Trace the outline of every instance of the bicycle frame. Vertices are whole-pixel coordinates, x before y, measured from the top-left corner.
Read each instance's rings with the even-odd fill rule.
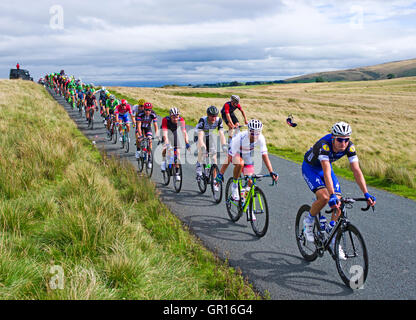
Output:
[[[317,240],[320,245],[319,249],[326,251],[330,248],[331,242],[338,232],[340,228],[346,229],[351,223],[347,216],[346,204],[351,204],[357,201],[368,201],[364,198],[340,198],[341,204],[340,209],[341,213],[335,225],[326,239],[322,243],[322,238]],[[321,216],[320,212],[315,218],[317,225],[320,225],[319,220]],[[362,208],[361,210],[366,212],[370,208],[369,204],[366,208]],[[333,209],[325,211],[325,213],[332,213]],[[321,231],[318,227],[317,233],[321,235]],[[320,254],[318,250],[318,254],[323,255],[323,251]],[[331,251],[331,255],[333,254]],[[374,206],[373,209],[374,211]]]

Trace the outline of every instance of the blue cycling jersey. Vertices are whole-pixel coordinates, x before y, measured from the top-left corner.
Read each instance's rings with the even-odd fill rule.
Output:
[[[334,152],[332,144],[332,134],[328,134],[316,142],[314,146],[307,151],[304,156],[304,161],[313,167],[317,167],[321,168],[321,161],[326,160],[331,163],[339,159],[345,155],[347,155],[349,159],[350,163],[358,160],[355,147],[353,143],[350,140],[345,150],[341,152]]]

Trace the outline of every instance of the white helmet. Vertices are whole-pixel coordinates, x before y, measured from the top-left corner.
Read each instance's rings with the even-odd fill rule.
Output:
[[[170,109],[170,116],[174,115],[178,115],[180,114],[178,108],[174,107]]]
[[[234,103],[239,103],[240,101],[240,97],[237,95],[232,95],[231,97],[231,101],[236,102]]]
[[[349,124],[345,122],[338,122],[333,125],[331,133],[335,136],[350,136],[352,132],[352,130]]]
[[[261,131],[263,126],[261,121],[256,119],[251,119],[248,123],[247,125],[249,130],[257,131]]]

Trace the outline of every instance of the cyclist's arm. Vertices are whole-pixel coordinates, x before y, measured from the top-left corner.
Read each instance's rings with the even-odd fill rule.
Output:
[[[137,121],[136,123],[138,131],[139,138],[140,137],[143,135],[142,132],[141,126],[142,122],[142,121]]]
[[[228,122],[228,126],[231,128],[234,128],[234,124],[232,120],[229,112],[226,112],[225,114]]]
[[[247,126],[248,123],[247,118],[245,113],[243,109],[241,107],[240,110],[244,118],[244,121]]]
[[[129,113],[131,118],[134,125],[137,125],[135,118],[133,115],[133,114],[130,109]],[[141,131],[141,128],[140,129]]]
[[[201,149],[204,148],[206,149],[205,140],[205,135],[203,130],[199,130],[198,133],[198,151],[199,153]]]
[[[324,175],[324,179],[326,187],[330,195],[334,194],[335,192],[333,184],[332,175],[332,169],[329,161],[327,160],[320,160]]]
[[[355,180],[360,189],[363,193],[364,194],[368,193],[368,191],[365,179],[363,174],[360,168],[358,160],[354,162],[351,162],[350,165],[352,171],[354,175]],[[373,206],[375,204],[375,200],[374,202],[372,198],[368,199],[369,203],[369,204]]]
[[[267,153],[266,153],[262,155],[263,162],[265,163],[267,170],[268,168],[269,173],[273,172],[273,168]],[[277,176],[276,179],[277,181]]]
[[[188,146],[189,142],[188,135],[186,129],[186,125],[184,120],[183,117],[180,121],[180,125],[183,133],[184,135],[185,144],[187,144]]]
[[[226,140],[223,129],[219,129],[221,130],[218,130],[219,136],[220,137],[220,141],[221,145],[225,145],[226,144]]]
[[[158,125],[157,121],[154,121],[153,124],[154,124],[155,134],[156,137],[159,137],[159,132]]]

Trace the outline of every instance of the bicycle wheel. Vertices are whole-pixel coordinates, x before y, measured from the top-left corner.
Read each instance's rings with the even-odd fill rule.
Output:
[[[147,154],[147,161],[145,162],[146,166],[146,173],[149,178],[152,176],[153,168],[153,151],[151,151],[151,152]]]
[[[311,206],[305,204],[305,205],[301,206],[297,213],[295,225],[295,234],[297,245],[301,254],[305,260],[310,261],[315,261],[318,256],[316,247],[314,243],[308,242],[304,233],[303,220],[309,213]],[[316,224],[314,227],[314,234],[316,230]]]
[[[129,139],[130,141],[129,136],[129,134],[126,129],[124,132],[124,146],[126,150],[125,153],[128,153],[129,151],[129,146],[130,144]]]
[[[241,201],[235,201],[231,199],[232,193],[233,177],[230,177],[227,182],[225,190],[225,200],[227,212],[230,218],[233,222],[235,222],[239,220],[242,214],[241,205]]]
[[[202,170],[202,174],[201,176],[197,176],[197,183],[201,194],[204,194],[207,188],[208,178],[205,174],[205,166],[204,164]]]
[[[144,167],[144,162],[145,164],[143,152],[141,149],[139,156],[138,160],[137,158],[138,164],[138,168],[139,172],[142,172]]]
[[[173,183],[175,191],[178,193],[180,192],[182,185],[183,176],[182,175],[182,168],[181,164],[178,164],[179,167],[177,168],[174,164],[172,168],[173,175],[172,180],[173,178]]]
[[[94,111],[90,110],[90,118],[89,116],[90,129],[93,130],[94,119],[93,118],[93,112]]]
[[[171,174],[170,170],[171,170],[168,165],[166,160],[165,159],[166,169],[164,170],[162,170],[163,182],[164,185],[168,185],[170,181],[170,172]]]
[[[113,135],[113,144],[116,144],[117,143],[118,129],[113,123],[112,126],[112,130],[111,128]]]
[[[345,285],[353,289],[360,289],[366,280],[368,273],[368,256],[366,246],[363,238],[358,229],[353,224],[349,224],[344,228],[341,227],[336,236],[335,241],[335,259],[338,272]]]
[[[255,186],[254,195],[250,200],[248,211],[249,216],[251,220],[251,225],[254,232],[258,237],[263,237],[266,233],[268,228],[269,220],[269,214],[267,202],[266,198],[263,192],[260,188],[256,187]]]
[[[210,178],[211,188],[214,200],[217,204],[221,202],[222,198],[222,191],[223,187],[221,181],[219,184],[215,179],[216,175],[219,171],[217,165],[213,164],[211,168],[210,174]]]

